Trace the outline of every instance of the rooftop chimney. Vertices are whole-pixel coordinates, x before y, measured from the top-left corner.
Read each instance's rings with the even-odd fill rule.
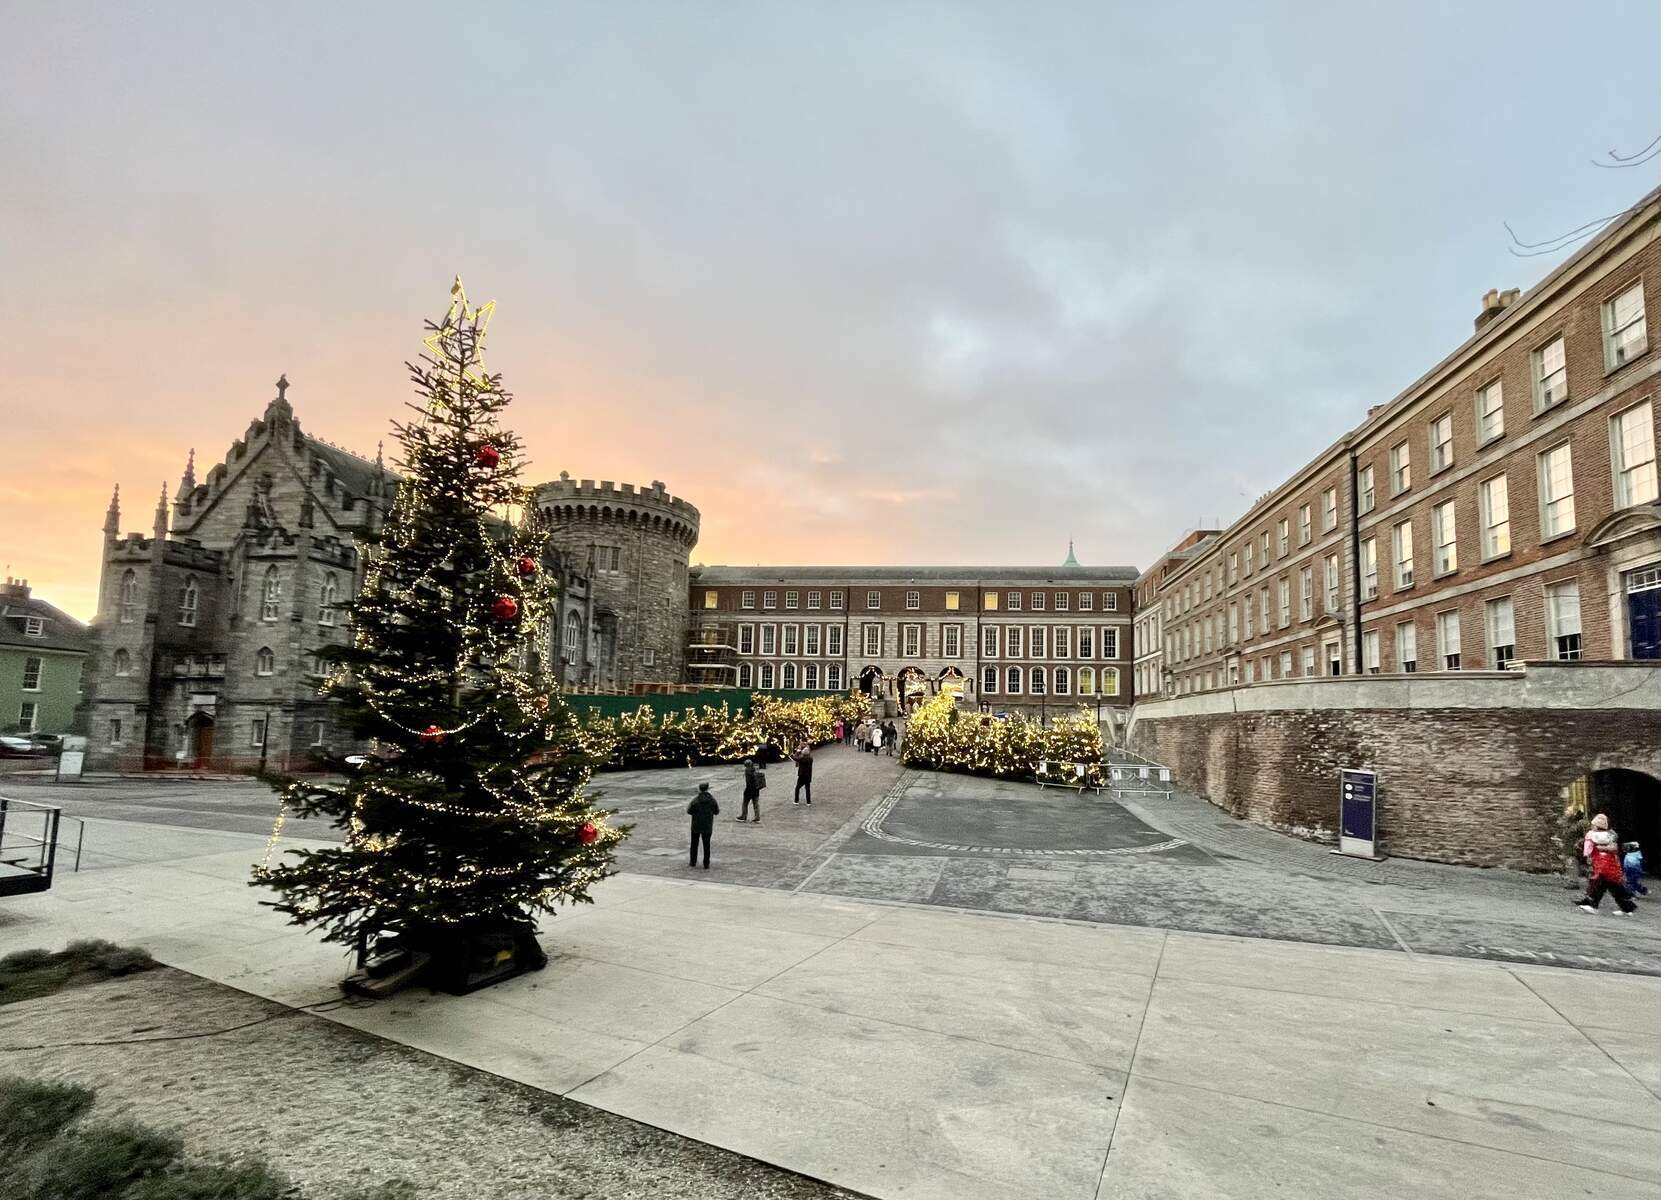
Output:
[[[1500,315],[1518,299],[1521,290],[1515,288],[1503,290],[1489,289],[1482,298],[1482,309],[1474,323],[1475,330],[1479,332]]]

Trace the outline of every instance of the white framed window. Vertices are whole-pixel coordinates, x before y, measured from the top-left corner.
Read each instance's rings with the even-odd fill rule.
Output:
[[[1438,613],[1436,617],[1439,653],[1443,671],[1456,671],[1461,669],[1461,634],[1458,610],[1450,610]]]
[[[1491,666],[1495,669],[1506,669],[1516,656],[1515,649],[1514,612],[1511,597],[1500,597],[1486,602],[1485,613]]]
[[[985,658],[995,659],[1000,657],[999,648],[1000,639],[998,626],[986,625],[981,628],[982,645],[981,656]]]
[[[1270,547],[1270,533],[1265,529],[1261,534],[1261,546],[1264,569],[1269,569],[1269,564],[1271,560]]]
[[[1290,625],[1291,617],[1291,587],[1289,578],[1283,577],[1278,580],[1279,601],[1278,606],[1280,627],[1285,628]]]
[[[250,724],[250,746],[254,748],[263,748],[266,742],[267,722],[265,718],[256,718]]]
[[[1261,628],[1266,636],[1271,628],[1271,604],[1269,591],[1266,587],[1259,592],[1259,607]]]
[[[198,586],[194,576],[188,576],[181,591],[178,614],[178,624],[183,627],[194,627],[197,623],[200,595]]]
[[[274,652],[268,647],[262,647],[256,652],[255,663],[255,674],[262,676],[271,676],[274,672]]]
[[[754,672],[752,663],[744,662],[739,665],[737,675],[737,686],[741,688],[749,688],[753,687]]]
[[[1632,360],[1647,350],[1647,329],[1642,285],[1640,281],[1603,304],[1602,308],[1606,370],[1612,370]]]
[[[907,611],[919,611],[921,606],[920,601],[920,592],[914,590],[906,592],[905,599],[905,606]]]
[[[1392,496],[1398,495],[1409,489],[1412,483],[1410,446],[1408,442],[1404,441],[1392,447],[1390,451],[1391,491]]]
[[[1509,521],[1508,483],[1506,475],[1502,474],[1482,482],[1479,487],[1479,494],[1482,523],[1482,547],[1484,561],[1507,554],[1511,550]]]
[[[1325,612],[1329,614],[1337,614],[1339,610],[1340,595],[1339,578],[1339,557],[1335,554],[1325,558],[1324,581]]]
[[[1046,602],[1045,597],[1045,593],[1038,591],[1033,591],[1030,596],[1030,611],[1044,611]]]
[[[751,624],[740,624],[738,628],[738,641],[737,648],[740,655],[748,656],[754,654],[755,636],[755,626]],[[576,614],[571,614],[572,618]]]
[[[1069,593],[1063,592],[1055,592],[1053,598],[1053,610],[1059,612],[1068,611],[1070,606],[1070,598]]]
[[[802,652],[804,656],[817,657],[821,654],[821,626],[817,624],[810,624],[803,627],[803,648]]]
[[[25,618],[25,635],[31,637],[44,637],[44,618],[39,616],[30,616]]]
[[[818,611],[821,607],[821,599],[822,593],[817,590],[809,590],[806,594],[806,608],[811,611]]]
[[[1309,503],[1299,506],[1298,514],[1299,546],[1308,544],[1312,535],[1312,511]]]
[[[1326,488],[1322,494],[1322,527],[1324,533],[1336,529],[1338,517],[1337,488]]]
[[[1072,657],[1072,632],[1070,627],[1058,626],[1051,631],[1051,645],[1054,657],[1060,659]]]
[[[761,690],[772,690],[775,685],[775,663],[764,661],[759,665],[758,678],[758,685]]]
[[[781,674],[781,687],[785,689],[794,689],[797,685],[797,664],[790,662],[782,663]]]
[[[1013,659],[1025,658],[1024,626],[1008,626],[1005,631],[1005,657]]]
[[[803,665],[801,685],[805,690],[819,690],[819,668],[817,663],[808,663]]]
[[[1005,691],[1012,695],[1020,695],[1023,691],[1023,668],[1016,666],[1011,666],[1006,669],[1005,680]]]
[[[119,623],[132,623],[135,619],[137,603],[137,584],[135,572],[129,568],[122,576],[119,592]]]
[[[1568,441],[1538,454],[1537,476],[1540,505],[1540,528],[1542,541],[1572,531],[1575,527],[1574,494],[1571,447]]]
[[[1395,630],[1397,665],[1398,671],[1405,673],[1416,673],[1417,660],[1416,647],[1416,624],[1411,621],[1397,623]]]
[[[1561,661],[1576,661],[1582,657],[1579,585],[1575,579],[1547,586],[1545,590],[1548,648],[1551,659]]]
[[[961,605],[961,595],[959,591],[953,590],[947,590],[944,595],[946,611],[960,611]]]
[[[1361,541],[1360,552],[1361,586],[1363,600],[1372,600],[1378,596],[1378,558],[1376,537],[1370,537]]]
[[[1363,671],[1367,674],[1378,674],[1380,670],[1380,636],[1377,630],[1368,630],[1363,633],[1362,653],[1363,657]]]
[[[1227,635],[1223,645],[1231,645],[1239,641],[1239,613],[1237,604],[1230,604],[1228,608]]]
[[[1315,650],[1313,646],[1302,646],[1300,650],[1301,672],[1304,677],[1313,677],[1315,673]]]
[[[998,693],[999,672],[996,666],[984,666],[981,671],[980,688],[982,695],[989,695]]]
[[[839,590],[834,590],[830,592],[830,602],[829,606],[831,610],[836,611],[844,610],[845,604],[845,595],[843,591]]]
[[[787,590],[785,593],[785,608],[787,611],[799,609],[800,593],[794,590]]]
[[[1047,671],[1045,667],[1035,666],[1030,669],[1028,678],[1029,694],[1036,695],[1047,695]]]
[[[1116,667],[1103,667],[1100,672],[1098,685],[1100,694],[1106,696],[1118,696],[1120,672]]]
[[[1254,543],[1248,539],[1244,544],[1242,553],[1243,561],[1243,573],[1247,578],[1253,573]]]
[[[1080,627],[1077,631],[1077,639],[1076,656],[1081,659],[1093,659],[1095,655],[1096,642],[1094,629],[1090,627]]]
[[[1535,351],[1531,357],[1532,366],[1534,410],[1538,414],[1568,399],[1568,391],[1564,339],[1560,336]]]
[[[841,625],[828,625],[826,629],[826,656],[841,656],[844,652],[844,631]]]
[[[753,610],[756,606],[756,592],[753,590],[743,590],[741,593],[741,601],[740,608],[748,610]]]
[[[703,594],[703,608],[706,610],[716,610],[719,606],[719,592],[716,590],[705,590]],[[322,612],[320,610],[319,622],[324,624]]]
[[[908,623],[901,626],[902,640],[901,654],[905,657],[920,657],[922,653],[922,642],[923,626],[915,623]]]
[[[1078,609],[1082,612],[1089,612],[1094,611],[1095,603],[1095,594],[1092,592],[1081,592],[1078,596]]]
[[[22,676],[21,690],[28,692],[37,692],[41,690],[41,682],[43,671],[43,658],[36,656],[27,656],[24,660]]]
[[[1114,592],[1108,592],[1103,594],[1103,611],[1113,612],[1118,610],[1118,594]]]
[[[1057,666],[1053,672],[1053,693],[1059,696],[1071,694],[1072,677],[1070,668],[1063,666]]]
[[[837,691],[843,690],[844,685],[841,664],[829,664],[826,669],[826,690]]]
[[[776,610],[778,603],[778,592],[771,590],[763,591],[762,604],[763,610]]]
[[[38,710],[38,703],[34,701],[24,701],[20,703],[18,720],[17,724],[20,732],[26,734],[35,732]]]
[[[276,567],[269,567],[265,573],[262,591],[261,620],[267,622],[274,622],[278,620],[282,590],[282,581]]]
[[[1454,460],[1452,414],[1447,412],[1432,420],[1429,429],[1429,457],[1430,471],[1433,475],[1452,465]]]
[[[883,627],[876,623],[867,623],[862,626],[862,654],[868,659],[881,657],[882,653],[883,633]]]
[[[1402,590],[1414,586],[1414,560],[1413,531],[1411,521],[1404,521],[1394,527],[1392,532],[1395,590]]]
[[[1279,557],[1284,557],[1288,554],[1290,547],[1290,522],[1288,518],[1281,518],[1277,525],[1277,540]]]
[[[866,596],[866,610],[880,610],[881,606],[881,595],[879,590],[868,590]]]
[[[1293,656],[1290,650],[1280,652],[1278,664],[1279,678],[1285,679],[1292,676],[1293,666]]]
[[[1119,631],[1117,627],[1104,627],[1101,631],[1101,650],[1103,659],[1116,659],[1120,657],[1119,650]]]
[[[335,606],[338,600],[338,581],[334,572],[326,573],[321,586],[317,622],[321,626],[334,626],[336,619]],[[705,599],[706,608],[716,607],[711,601],[717,594],[713,592],[706,592]]]
[[[1439,577],[1458,569],[1456,515],[1455,502],[1451,500],[1433,508],[1431,515],[1431,524],[1433,555],[1433,575]]]
[[[1652,401],[1647,400],[1617,414],[1610,419],[1615,507],[1625,508],[1657,499],[1657,476],[1653,412]]]
[[[1303,567],[1299,573],[1299,595],[1300,599],[1299,610],[1301,621],[1308,621],[1313,619],[1313,573],[1311,567]]]
[[[1047,658],[1047,629],[1043,626],[1033,626],[1028,630],[1029,658]]]
[[[962,657],[962,626],[954,623],[941,625],[941,657],[954,659]]]
[[[1358,512],[1364,514],[1372,511],[1376,502],[1375,475],[1374,467],[1370,464],[1359,469],[1357,477],[1358,505]]]
[[[602,573],[619,573],[621,568],[621,546],[598,546],[597,570]]]
[[[1087,666],[1078,667],[1077,677],[1078,694],[1083,695],[1095,695],[1097,686],[1095,668]]]
[[[792,624],[786,624],[781,627],[781,644],[780,653],[787,657],[796,657],[800,652],[800,630],[798,625]]]
[[[1247,642],[1254,637],[1254,604],[1248,595],[1243,605],[1243,637]]]
[[[769,623],[760,625],[759,654],[763,657],[774,657],[777,653],[777,626]]]

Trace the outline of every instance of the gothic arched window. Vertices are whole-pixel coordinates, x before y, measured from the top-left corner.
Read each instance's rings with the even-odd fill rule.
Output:
[[[274,623],[278,618],[282,589],[281,579],[276,567],[272,566],[265,573],[263,586],[261,620]]]
[[[752,664],[746,662],[739,665],[737,676],[737,686],[741,688],[748,688],[752,687],[753,671]]]
[[[797,669],[795,663],[785,663],[782,668],[781,688],[792,689],[796,687],[797,677]]]
[[[1101,683],[1100,690],[1102,695],[1115,696],[1119,695],[1119,673],[1118,668],[1104,667],[1101,672]]]
[[[122,576],[119,595],[119,623],[131,623],[135,620],[137,601],[137,584],[135,571],[129,569]]]
[[[127,649],[117,649],[113,657],[113,666],[114,674],[118,676],[129,676],[131,672],[131,657]]]
[[[255,667],[257,675],[268,676],[274,674],[274,653],[269,647],[261,647],[256,654]]]
[[[1046,691],[1046,671],[1044,667],[1031,667],[1029,678],[1029,693],[1035,695],[1043,695]]]
[[[326,574],[321,587],[317,621],[320,626],[333,626],[335,622],[335,606],[338,596],[338,580],[333,572]]]
[[[1082,695],[1094,695],[1096,691],[1095,674],[1094,669],[1090,667],[1080,667],[1078,674],[1078,692]]]
[[[178,625],[186,627],[194,627],[197,623],[199,603],[199,590],[195,577],[191,576],[186,579],[180,598],[178,617]]]
[[[583,642],[583,623],[580,615],[573,611],[567,613],[564,624],[564,633],[562,643],[562,658],[569,663],[574,663],[578,660],[579,650]]]

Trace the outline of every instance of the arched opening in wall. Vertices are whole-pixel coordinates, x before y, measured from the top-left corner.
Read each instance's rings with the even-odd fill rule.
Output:
[[[187,733],[189,766],[200,769],[209,765],[214,757],[215,737],[215,722],[213,716],[200,710],[189,715],[185,723]]]
[[[1595,814],[1604,813],[1622,845],[1636,841],[1642,848],[1646,872],[1649,876],[1661,876],[1661,779],[1639,771],[1617,768],[1590,772],[1569,786],[1570,803],[1578,807],[1583,803],[1585,816],[1581,826]]]
[[[897,691],[903,712],[909,712],[911,708],[925,699],[929,689],[929,682],[924,672],[917,666],[906,666],[899,671],[897,678]]]
[[[859,674],[859,689],[863,694],[870,695],[880,694],[884,673],[881,667],[875,665],[871,665],[864,668]]]

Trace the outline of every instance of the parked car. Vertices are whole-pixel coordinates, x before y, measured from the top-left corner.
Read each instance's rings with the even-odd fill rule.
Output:
[[[37,757],[50,754],[52,752],[37,745],[33,739],[26,735],[5,734],[0,736],[0,758],[14,758]]]
[[[58,734],[37,733],[29,735],[29,740],[39,747],[42,754],[55,755],[59,753],[62,747],[62,735]]]

